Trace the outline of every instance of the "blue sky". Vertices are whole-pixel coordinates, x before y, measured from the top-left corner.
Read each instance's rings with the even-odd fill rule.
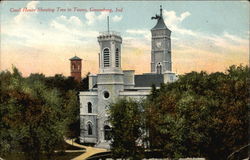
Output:
[[[97,55],[99,48],[97,41],[98,32],[107,30],[106,16],[110,15],[110,28],[121,33],[123,40],[123,50],[122,61],[124,69],[134,69],[138,73],[149,72],[150,62],[150,50],[151,40],[150,29],[155,25],[156,21],[150,18],[156,14],[159,14],[159,6],[162,5],[164,20],[170,30],[172,30],[172,43],[173,65],[174,70],[181,74],[194,70],[196,71],[205,70],[209,72],[224,71],[229,65],[236,64],[247,64],[249,53],[249,3],[245,1],[179,1],[139,1],[118,2],[110,1],[105,2],[99,1],[92,2],[86,1],[56,1],[52,2],[48,1],[22,1],[18,2],[4,1],[1,5],[1,69],[10,69],[12,64],[18,67],[26,75],[36,72],[52,75],[56,73],[61,73],[65,75],[69,75],[69,64],[68,59],[76,54],[85,60],[83,65],[84,69],[83,73],[91,72],[98,73],[98,59]],[[10,12],[11,8],[19,9],[24,7],[33,8],[53,9],[62,8],[74,8],[74,7],[86,9],[92,8],[101,9],[112,9],[113,13],[105,12],[48,12],[36,12],[32,13],[18,12]],[[123,8],[122,12],[115,12],[116,8]]]

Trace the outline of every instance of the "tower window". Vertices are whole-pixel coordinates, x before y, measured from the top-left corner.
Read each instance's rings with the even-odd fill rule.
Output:
[[[115,61],[116,67],[119,67],[119,49],[117,47],[115,54]]]
[[[92,135],[93,133],[92,128],[92,124],[90,123],[88,123],[87,127],[88,135]]]
[[[90,102],[88,102],[88,113],[92,113],[92,103]]]
[[[162,74],[162,66],[159,62],[156,67],[157,71],[157,74]]]
[[[76,67],[75,64],[72,64],[72,70],[75,70]]]
[[[104,67],[109,67],[110,65],[110,52],[108,48],[105,48],[103,51],[104,65]]]
[[[78,66],[78,71],[80,71],[80,64],[78,64],[78,65],[77,68]]]

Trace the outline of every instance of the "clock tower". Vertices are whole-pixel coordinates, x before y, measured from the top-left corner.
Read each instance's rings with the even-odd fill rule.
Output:
[[[157,21],[157,23],[151,30],[152,39],[151,44],[151,72],[153,73],[162,74],[166,72],[172,72],[172,68],[171,51],[171,40],[170,35],[171,37],[171,32],[167,27],[165,24],[162,14],[162,6],[160,6],[160,15],[157,15],[156,13],[155,17],[150,18],[152,19],[156,19]]]

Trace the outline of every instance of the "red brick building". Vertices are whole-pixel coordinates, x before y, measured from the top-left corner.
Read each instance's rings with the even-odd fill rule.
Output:
[[[79,82],[81,81],[81,76],[82,62],[81,63],[82,59],[76,56],[75,56],[70,59],[68,60],[70,60],[71,76],[74,77],[75,80]]]

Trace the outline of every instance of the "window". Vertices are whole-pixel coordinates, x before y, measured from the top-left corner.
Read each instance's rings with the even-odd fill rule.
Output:
[[[104,91],[103,94],[103,95],[105,99],[109,98],[110,95],[108,91]]]
[[[75,70],[76,67],[75,64],[72,64],[72,70]]]
[[[173,80],[173,76],[170,76],[170,81],[173,82],[174,78]]]
[[[104,67],[109,67],[110,65],[110,53],[108,48],[105,48],[103,51]]]
[[[157,74],[162,74],[162,67],[160,63],[158,63],[156,69],[157,67]]]
[[[111,130],[110,126],[106,125],[104,127],[104,139],[107,140],[111,140]]]
[[[116,67],[119,67],[119,49],[117,47],[115,54],[115,61]]]
[[[92,131],[92,124],[90,123],[89,122],[87,126],[88,134],[88,135],[92,135],[93,134]]]
[[[92,103],[90,102],[89,101],[87,105],[88,109],[88,113],[92,113]]]

